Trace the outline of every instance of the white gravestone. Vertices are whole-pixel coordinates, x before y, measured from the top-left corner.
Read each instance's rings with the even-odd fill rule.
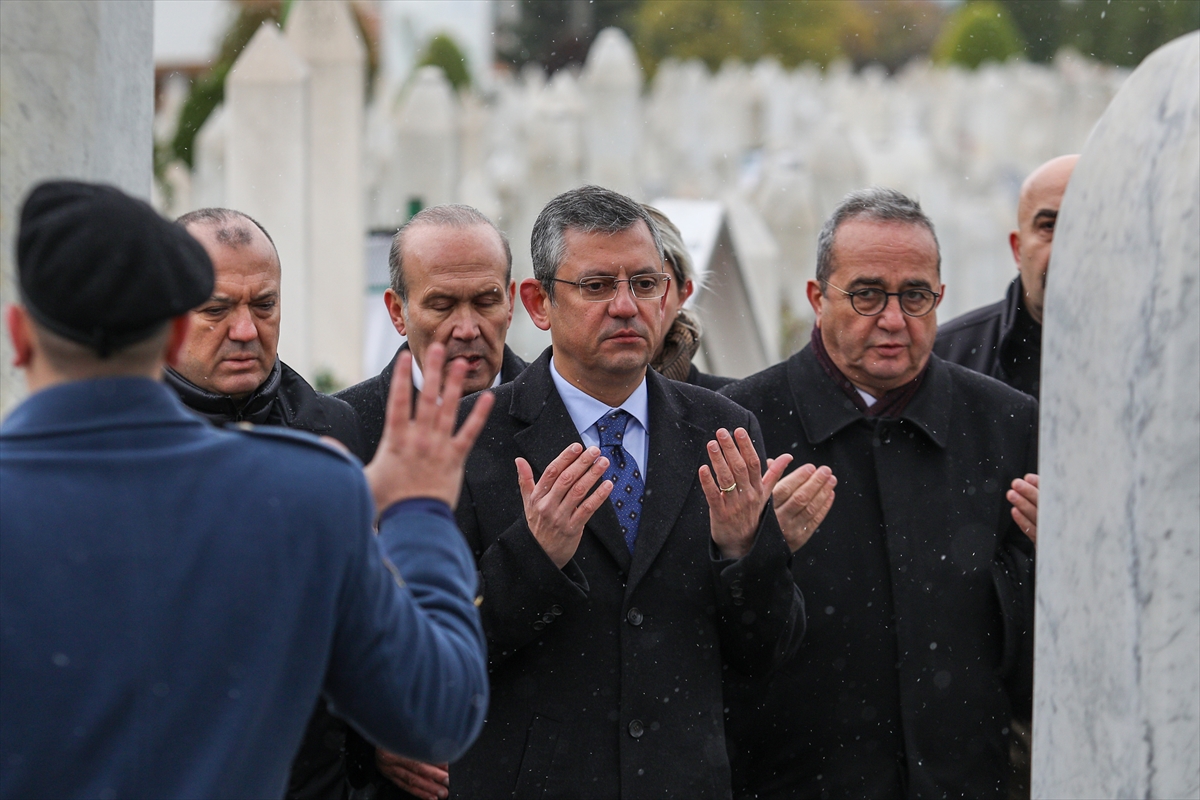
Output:
[[[282,270],[279,357],[308,380],[312,381],[310,295],[311,291],[308,204],[309,166],[308,125],[308,68],[272,22],[264,22],[237,60],[226,83],[226,198],[229,207],[253,216],[270,234],[278,250]]]
[[[366,286],[363,237],[365,227],[362,177],[365,74],[365,49],[360,39],[350,6],[343,0],[295,3],[287,21],[287,39],[309,66],[308,130],[310,166],[307,213],[310,221],[311,341],[313,374],[327,374],[336,386],[349,386],[361,379],[364,319],[363,296]]]
[[[15,246],[21,205],[32,186],[45,179],[66,178],[110,183],[135,196],[149,199],[152,180],[153,68],[153,8],[150,0],[103,1],[61,0],[51,3],[29,0],[5,0],[0,3],[0,308],[17,301]],[[11,344],[6,331],[0,335],[0,416],[6,413],[26,395],[23,378],[14,367]]]
[[[587,157],[586,178],[589,183],[600,185],[631,196],[639,195],[640,187],[636,168],[642,118],[640,96],[643,79],[641,68],[632,45],[624,32],[616,28],[607,28],[598,35],[589,52],[582,76],[581,87],[586,101],[583,106],[583,130]]]
[[[1200,383],[1200,34],[1193,33],[1155,51],[1129,78],[1091,134],[1062,203],[1049,273],[1043,346],[1041,484],[1038,555],[1032,793],[1035,798],[1180,798],[1200,795],[1200,409],[1197,392]]]

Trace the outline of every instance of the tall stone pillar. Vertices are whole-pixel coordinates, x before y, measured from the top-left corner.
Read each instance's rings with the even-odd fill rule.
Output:
[[[1035,798],[1175,798],[1200,796],[1200,442],[1200,57],[1200,34],[1192,33],[1154,52],[1128,79],[1090,135],[1060,208],[1047,290],[1042,369],[1041,497],[1039,522],[1032,793]]]
[[[311,382],[312,378],[310,245],[308,209],[309,167],[308,67],[283,37],[274,23],[265,21],[243,51],[227,78],[225,107],[226,145],[226,200],[229,207],[251,215],[265,227],[275,242],[282,266],[280,358]]]
[[[60,0],[50,3],[33,0],[0,1],[0,307],[17,301],[15,247],[21,202],[34,184],[48,178],[69,178],[110,183],[135,196],[149,199],[152,184],[153,68],[153,8],[151,0]],[[11,366],[13,354],[6,330],[0,337],[0,416],[16,405],[26,395],[22,376]]]
[[[362,378],[365,277],[365,225],[362,181],[365,54],[349,5],[343,0],[295,3],[287,20],[287,39],[309,66],[308,132],[310,167],[308,191],[308,211],[310,223],[311,339],[313,373],[329,375],[335,385],[343,387],[358,382]]]

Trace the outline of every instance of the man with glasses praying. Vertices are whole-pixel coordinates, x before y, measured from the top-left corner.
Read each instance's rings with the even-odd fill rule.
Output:
[[[659,236],[639,203],[600,187],[584,187],[553,198],[534,223],[531,248],[535,277],[521,282],[520,296],[534,323],[551,334],[552,346],[513,381],[494,390],[498,402],[469,462],[457,516],[478,561],[493,697],[484,732],[475,747],[449,769],[455,798],[538,797],[554,798],[729,797],[731,789],[723,726],[722,666],[762,675],[792,656],[803,632],[803,603],[787,565],[791,554],[771,506],[771,489],[791,458],[781,457],[763,474],[765,458],[757,424],[747,411],[705,389],[668,380],[650,369],[669,285]]]
[[[721,390],[756,415],[762,426],[768,452],[790,454],[802,467],[780,479],[775,497],[793,476],[819,466],[806,483],[827,469],[837,476],[837,498],[791,565],[810,609],[807,635],[797,657],[767,679],[745,679],[730,672],[725,691],[735,796],[763,798],[1005,797],[1008,787],[1010,719],[1032,699],[1033,538],[1036,533],[1036,401],[1013,388],[932,355],[938,304],[943,296],[937,235],[918,203],[893,190],[873,188],[846,196],[819,235],[817,273],[807,290],[817,318],[810,345],[786,361]]]

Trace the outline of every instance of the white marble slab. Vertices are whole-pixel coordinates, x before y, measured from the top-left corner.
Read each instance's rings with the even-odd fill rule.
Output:
[[[1047,290],[1042,383],[1042,497],[1039,530],[1032,791],[1035,798],[1179,798],[1200,796],[1200,329],[1200,34],[1193,33],[1156,51],[1133,73],[1093,130],[1061,205]]]

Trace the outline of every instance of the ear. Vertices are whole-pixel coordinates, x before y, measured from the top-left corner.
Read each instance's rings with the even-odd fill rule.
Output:
[[[814,280],[808,280],[806,289],[807,296],[815,314],[816,326],[820,328],[824,298],[818,281]]]
[[[509,308],[507,324],[511,326],[515,305],[516,282],[511,280],[508,289],[508,302]]]
[[[165,363],[173,368],[178,364],[185,345],[190,328],[189,314],[183,314],[171,320],[170,329],[165,355]]]
[[[520,283],[520,295],[524,306],[535,325],[542,330],[550,330],[549,307],[551,303],[540,282],[534,278],[527,278]]]
[[[685,281],[683,287],[682,286],[683,294],[682,299],[680,304],[683,305],[692,295],[695,289],[694,282],[690,279]]]
[[[407,331],[404,313],[403,301],[399,296],[392,288],[388,288],[384,294],[384,302],[395,329],[401,336],[407,336]]]
[[[935,309],[940,306],[941,302],[945,300],[946,294],[945,284],[940,284],[938,290],[939,295],[935,302]]]
[[[20,305],[12,304],[7,308],[6,322],[14,353],[13,366],[24,369],[30,365],[33,355],[33,336],[27,313]]]
[[[1019,269],[1021,264],[1020,241],[1019,231],[1011,231],[1009,237],[1010,247],[1014,261]]]

